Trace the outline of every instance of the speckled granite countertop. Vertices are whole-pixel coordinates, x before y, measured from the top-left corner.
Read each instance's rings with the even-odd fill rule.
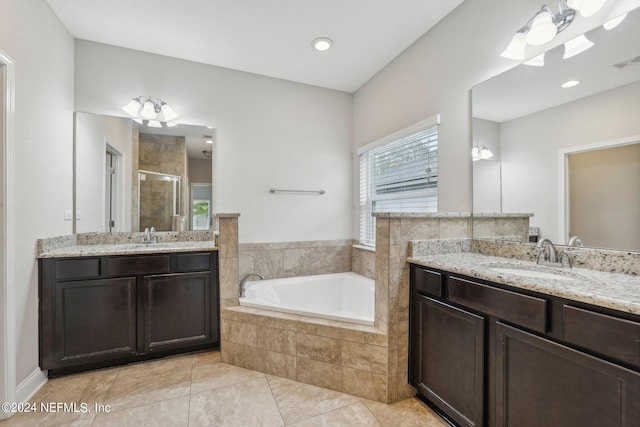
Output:
[[[161,242],[148,244],[136,243],[113,244],[71,245],[37,253],[37,258],[55,258],[70,257],[93,256],[120,255],[178,252],[209,251],[218,249],[212,240],[206,241]]]
[[[640,315],[640,277],[634,275],[611,273],[579,268],[565,269],[537,265],[531,262],[484,255],[473,253],[456,253],[452,254],[408,258],[408,262],[490,281],[514,287],[528,290],[634,314]],[[493,271],[491,268],[517,268],[537,271],[562,276],[557,278],[537,278]]]

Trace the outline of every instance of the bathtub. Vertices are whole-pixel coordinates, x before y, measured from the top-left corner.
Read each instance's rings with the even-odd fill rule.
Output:
[[[246,297],[239,299],[240,305],[333,320],[368,325],[374,325],[375,286],[373,280],[354,273],[341,273],[252,281],[246,283]]]

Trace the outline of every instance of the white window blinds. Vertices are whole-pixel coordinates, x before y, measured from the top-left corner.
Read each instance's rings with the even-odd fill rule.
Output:
[[[437,121],[432,121],[429,125],[424,125],[385,144],[361,152],[359,156],[360,166],[360,244],[375,246],[375,219],[370,215],[374,212],[437,212],[438,169],[437,165],[438,135]]]

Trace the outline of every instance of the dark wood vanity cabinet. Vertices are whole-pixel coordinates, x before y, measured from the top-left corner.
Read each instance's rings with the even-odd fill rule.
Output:
[[[416,344],[413,356],[416,368],[411,370],[412,382],[422,394],[443,410],[453,421],[462,426],[482,426],[484,414],[484,342],[485,318],[434,299],[423,296],[418,296],[414,306],[416,319]]]
[[[200,349],[219,346],[218,260],[217,251],[209,252],[111,256],[76,258],[41,259],[39,263],[40,329],[40,367],[49,371],[50,376]]]
[[[640,425],[640,373],[625,368],[561,344],[498,322],[496,326],[496,365],[495,369],[496,409],[496,426],[536,427],[541,426],[619,427]]]
[[[409,382],[417,389],[420,397],[457,425],[462,426],[560,427],[623,426],[640,425],[640,322],[633,316],[545,295],[520,290],[443,271],[411,265],[411,280]]]

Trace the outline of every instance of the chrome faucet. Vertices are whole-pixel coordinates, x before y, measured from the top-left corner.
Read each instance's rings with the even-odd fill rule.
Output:
[[[581,240],[579,236],[575,235],[576,236],[571,237],[568,243],[568,246],[578,247],[582,247],[583,246],[583,242]]]
[[[152,226],[150,230],[147,226],[144,231],[141,238],[141,242],[146,244],[153,243],[157,243],[157,238],[155,235],[155,228],[153,227]]]
[[[247,280],[251,277],[257,277],[262,280],[265,278],[261,274],[255,273],[250,273],[243,277],[239,284],[239,297],[244,299],[245,295],[245,288]]]
[[[553,265],[558,264],[558,260],[557,251],[554,245],[549,238],[543,238],[538,241],[536,248],[538,255],[537,264],[551,264]],[[544,248],[546,242],[548,249],[548,259],[545,255],[545,251]]]

